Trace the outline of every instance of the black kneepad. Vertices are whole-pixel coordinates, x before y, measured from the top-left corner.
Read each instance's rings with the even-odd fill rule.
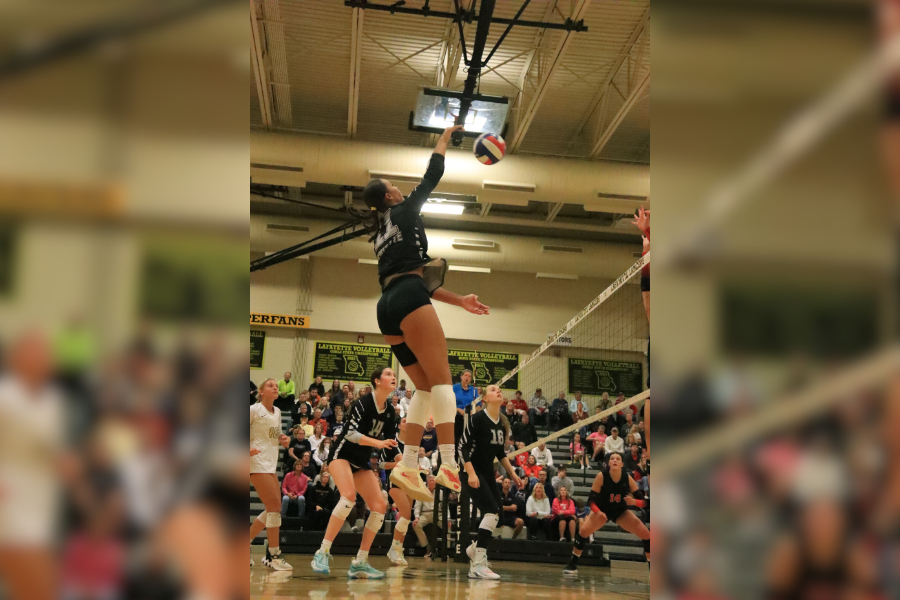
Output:
[[[405,342],[397,345],[392,345],[391,347],[400,364],[404,367],[407,367],[417,363],[417,359],[414,353],[410,350]]]
[[[650,276],[642,276],[640,279],[640,286],[642,292],[650,292]]]
[[[644,552],[649,554],[650,552],[650,540],[649,538],[645,540],[643,540],[643,544]]]
[[[583,550],[588,540],[579,533],[576,533],[574,540],[574,548],[579,550]]]

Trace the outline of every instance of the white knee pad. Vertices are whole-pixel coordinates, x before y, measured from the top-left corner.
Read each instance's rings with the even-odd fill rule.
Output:
[[[424,426],[431,416],[432,404],[432,393],[419,390],[416,390],[411,399],[407,416],[407,422],[413,424]]]
[[[495,530],[499,522],[499,515],[496,513],[489,513],[484,516],[479,527],[481,529],[485,529],[492,532]]]
[[[344,520],[348,517],[351,511],[355,505],[355,502],[347,499],[341,496],[337,504],[334,509],[332,514]]]
[[[280,512],[266,512],[266,528],[276,528],[280,527],[282,521]]]
[[[395,529],[406,535],[410,522],[408,519],[401,517],[397,522]]]
[[[370,515],[365,524],[365,528],[376,533],[380,531],[384,521],[385,517],[384,513],[379,513],[372,511]]]
[[[264,511],[257,516],[257,520],[261,522],[261,523],[265,523],[266,521],[267,516],[268,512]]]
[[[456,416],[456,398],[451,385],[437,385],[432,387],[432,411],[435,424],[451,423],[455,422]]]

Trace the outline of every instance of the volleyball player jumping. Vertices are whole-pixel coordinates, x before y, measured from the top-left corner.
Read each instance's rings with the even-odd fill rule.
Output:
[[[433,497],[420,477],[417,465],[419,448],[425,424],[432,415],[436,427],[442,464],[435,482],[457,492],[461,491],[458,468],[454,454],[456,405],[450,372],[446,338],[431,299],[461,307],[474,314],[485,315],[490,311],[474,294],[460,296],[441,288],[448,265],[444,259],[433,259],[427,255],[428,243],[420,211],[444,173],[444,157],[452,132],[463,130],[460,125],[445,130],[439,139],[421,183],[405,198],[397,187],[383,179],[373,179],[364,188],[363,197],[370,211],[363,216],[371,232],[378,263],[382,295],[376,308],[379,329],[417,388],[410,403],[403,459],[392,471],[391,479],[413,499],[431,501]]]

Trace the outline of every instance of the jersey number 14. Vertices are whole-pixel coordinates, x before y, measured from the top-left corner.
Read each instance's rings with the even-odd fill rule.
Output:
[[[384,426],[384,422],[376,422],[373,426],[369,433],[369,437],[377,438],[380,436]]]

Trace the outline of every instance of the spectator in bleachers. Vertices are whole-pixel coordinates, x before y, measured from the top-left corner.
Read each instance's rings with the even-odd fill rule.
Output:
[[[543,471],[543,467],[537,464],[535,457],[532,454],[528,459],[523,471],[525,475],[529,480],[532,486],[537,483],[538,475]]]
[[[625,437],[625,445],[626,449],[630,448],[632,445],[636,445],[640,448],[640,434],[636,430],[636,428],[632,428],[632,429]]]
[[[325,392],[325,388],[321,376],[317,376],[314,382],[310,384],[309,389],[312,398],[313,397],[313,393],[315,391],[318,397],[323,396]]]
[[[344,410],[342,405],[336,405],[330,419],[328,420],[329,424],[329,432],[337,425],[346,423],[349,419],[349,415],[345,414]]]
[[[392,395],[398,398],[398,400],[406,397],[407,388],[406,387],[406,380],[401,378],[398,388],[394,390]]]
[[[310,514],[312,521],[310,529],[317,531],[324,531],[326,528],[332,513],[337,503],[339,493],[335,487],[331,484],[330,474],[326,471],[322,475],[318,482],[313,486],[312,503]]]
[[[605,454],[607,457],[610,453],[617,452],[624,455],[624,439],[619,436],[619,431],[617,427],[613,427],[610,435],[605,441]]]
[[[605,456],[605,443],[607,436],[603,429],[598,429],[589,435],[587,439],[588,443],[588,448],[592,455],[591,460],[596,463],[599,462],[598,456],[602,458]]]
[[[319,407],[313,408],[313,416],[310,420],[308,424],[312,426],[315,429],[321,423],[324,429],[328,424],[322,419],[321,415],[322,411]],[[323,435],[326,431],[323,429]]]
[[[419,468],[421,472],[422,478],[427,482],[427,475],[431,473],[432,465],[430,457],[426,456],[425,450],[421,446],[419,447],[418,462]]]
[[[557,431],[572,424],[571,419],[571,415],[569,411],[569,405],[565,397],[565,392],[560,392],[558,398],[554,400],[549,410],[549,423],[552,430]]]
[[[553,468],[554,463],[552,453],[547,447],[545,443],[541,443],[537,448],[532,449],[531,454],[535,458],[538,465],[548,470],[548,475],[552,475]]]
[[[319,469],[328,461],[332,443],[332,438],[326,436],[319,445],[314,454],[314,460]]]
[[[575,515],[576,521],[576,531],[580,531],[585,519],[590,515],[590,509],[582,499],[575,499],[576,507],[576,511]],[[592,533],[588,539],[589,543],[594,543],[593,534]]]
[[[520,517],[524,511],[524,507],[520,503],[512,489],[512,483],[510,477],[503,477],[501,485],[501,505],[502,507],[499,524],[501,527],[506,526],[513,528],[513,539],[517,538],[524,526],[524,520]]]
[[[540,418],[540,420],[544,426],[548,426],[548,417],[549,405],[540,388],[538,388],[530,402],[530,406],[529,413],[533,424],[536,424]]]
[[[298,508],[298,516],[304,517],[306,512],[306,498],[305,496],[310,479],[302,470],[302,463],[298,461],[294,464],[294,469],[287,473],[284,478],[282,485],[282,493],[281,516],[285,518],[291,505],[296,505]]]
[[[521,421],[512,425],[512,435],[515,440],[523,442],[526,446],[535,443],[538,438],[536,430],[534,426],[530,421],[529,413],[523,413],[521,416]]]
[[[325,438],[324,431],[326,424],[320,420],[320,422],[314,426],[313,437],[312,435],[309,439],[312,451],[314,453]]]
[[[315,479],[316,475],[318,474],[318,470],[312,458],[312,452],[302,452],[300,463],[301,463],[302,471],[311,480]],[[294,469],[298,468],[296,464]]]
[[[576,405],[576,411],[572,415],[573,424],[590,418],[588,414],[584,408],[583,402],[579,401]]]
[[[343,400],[343,392],[339,380],[334,380],[331,387],[328,391],[330,398],[330,405],[332,408],[336,405],[342,404]]]
[[[408,388],[400,399],[400,403],[401,413],[403,417],[407,416],[412,398],[413,390]]]
[[[623,427],[626,422],[626,415],[630,413],[634,417],[637,413],[637,408],[633,405],[629,405],[619,410],[616,414],[616,424],[619,428],[621,433]],[[626,400],[623,392],[619,392],[617,396],[615,404],[617,405],[622,403]]]
[[[580,434],[575,432],[573,442],[569,444],[570,455],[573,466],[580,467],[583,469],[587,467],[587,459],[585,446],[582,443],[582,439]]]
[[[637,431],[641,436],[642,443],[641,444],[642,448],[646,447],[645,423],[642,418],[637,425]]]
[[[348,381],[347,385],[349,389],[349,394],[347,397],[351,399],[352,402],[357,396],[357,392],[355,388],[355,383],[352,381]]]
[[[295,383],[291,378],[292,376],[291,372],[285,372],[283,379],[277,382],[279,392],[279,396],[274,405],[284,412],[288,411],[292,408],[296,398],[295,391],[296,390]]]
[[[292,471],[294,465],[300,458],[305,451],[312,451],[311,444],[306,438],[306,434],[304,428],[298,424],[292,430],[293,438],[285,454],[284,465],[285,471]]]
[[[627,439],[628,436],[634,427],[634,423],[633,416],[630,412],[626,412],[625,417],[625,424],[619,427],[620,436]]]
[[[509,403],[513,405],[518,419],[525,415],[529,412],[528,406],[524,400],[522,396],[522,392],[518,389],[515,393],[515,397]]]
[[[558,475],[552,478],[552,487],[557,494],[561,485],[570,490],[574,490],[574,485],[571,479],[567,475],[567,468],[564,464],[559,466]]]
[[[509,436],[505,442],[504,451],[507,455],[515,451],[516,447],[516,441],[513,436]]]
[[[308,423],[308,415],[304,413],[300,415],[298,424],[304,431],[306,435],[306,439],[309,440],[314,432],[314,428]]]
[[[597,408],[601,411],[605,411],[613,406],[612,400],[609,397],[608,392],[603,392]]]
[[[320,398],[316,389],[312,389],[307,392],[309,396],[308,398],[308,402],[310,405],[310,414],[312,414],[315,408],[319,407]]]
[[[328,465],[329,464],[325,463],[319,473],[312,482],[312,485],[317,485],[321,480],[324,475],[328,473]],[[328,483],[332,489],[336,489],[336,485],[333,479],[329,479]]]
[[[552,502],[553,522],[553,527],[558,529],[560,542],[565,538],[571,542],[574,538],[576,522],[575,519],[575,503],[569,496],[568,489],[564,486],[560,486],[558,493],[558,497]]]
[[[421,442],[419,447],[424,449],[426,457],[431,458],[438,446],[438,442],[433,420],[429,419],[426,423]]]
[[[381,456],[381,452],[373,452],[370,458],[369,468],[376,476],[379,480],[383,491],[389,488],[388,475],[386,471],[381,467],[379,463]]]
[[[645,494],[645,500],[649,502],[649,475],[650,473],[649,462],[646,455],[642,455],[639,463],[636,469],[636,473],[640,476],[640,480],[636,479],[639,487]]]
[[[551,479],[546,470],[542,470],[538,478],[538,484],[542,485],[546,496],[551,504],[556,497],[556,493],[551,484]]]
[[[289,410],[292,418],[292,424],[298,424],[300,421],[300,416],[304,414],[311,418],[312,414],[312,407],[308,401],[308,392],[304,390],[300,395],[298,399]]]
[[[626,473],[630,474],[636,481],[638,478],[635,474],[641,460],[642,456],[640,448],[637,444],[631,444],[629,447],[629,452],[624,455],[624,460],[623,467]]]
[[[527,461],[530,454],[526,452],[516,455],[515,460],[516,467],[521,470],[527,464]],[[517,439],[516,444],[517,451],[525,448],[525,443]],[[525,472],[521,471],[519,472],[520,478]]]
[[[551,527],[552,507],[545,493],[543,484],[537,484],[534,488],[531,497],[528,498],[526,505],[526,516],[528,520],[528,534],[530,540],[536,540],[538,531],[543,531],[545,538],[550,541]]]
[[[511,424],[515,424],[518,420],[518,416],[516,413],[515,408],[512,402],[508,402],[500,408],[506,415],[507,419]]]
[[[574,414],[577,410],[577,406],[579,402],[583,404],[582,397],[582,391],[576,391],[573,399],[569,401],[569,414]]]
[[[425,528],[432,524],[434,507],[433,502],[428,502],[416,501],[414,508],[414,520],[412,524],[414,532],[418,539],[421,546],[426,549],[425,559],[431,559],[433,550],[428,540]],[[433,476],[428,476],[427,485],[430,492],[434,493],[435,487],[435,481]],[[436,525],[441,526],[441,520]]]

